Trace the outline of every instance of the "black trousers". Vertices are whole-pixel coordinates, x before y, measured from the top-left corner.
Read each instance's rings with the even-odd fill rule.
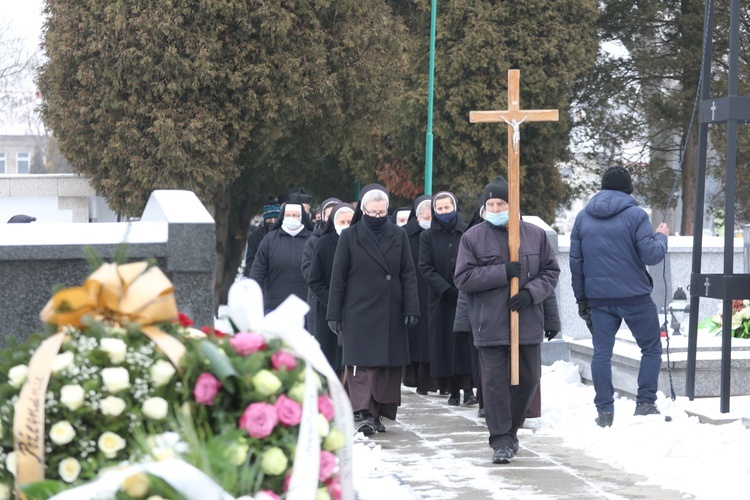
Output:
[[[490,435],[489,444],[492,449],[502,446],[512,447],[518,430],[525,420],[527,412],[539,385],[541,374],[541,351],[539,343],[534,345],[519,345],[519,386],[510,386],[510,346],[499,346],[479,347],[479,363],[481,374],[484,407],[486,412],[486,421]]]

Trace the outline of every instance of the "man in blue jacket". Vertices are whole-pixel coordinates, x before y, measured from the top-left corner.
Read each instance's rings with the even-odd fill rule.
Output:
[[[581,318],[591,320],[594,352],[591,365],[592,377],[596,394],[594,400],[598,413],[596,423],[603,428],[612,425],[614,414],[614,392],[612,382],[611,362],[616,333],[624,319],[642,352],[638,380],[635,415],[660,414],[655,404],[662,350],[657,308],[651,297],[653,282],[645,266],[658,264],[666,256],[669,228],[662,222],[654,233],[648,216],[631,195],[633,188],[629,172],[624,167],[611,167],[603,174],[601,189],[578,215],[571,234],[570,261],[573,288]]]

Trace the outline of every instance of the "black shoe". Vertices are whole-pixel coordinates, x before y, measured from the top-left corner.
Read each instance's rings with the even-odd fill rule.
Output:
[[[466,406],[470,406],[478,404],[478,399],[474,396],[473,395],[468,398],[469,399],[465,398],[464,401],[463,405]]]
[[[634,415],[635,416],[655,415],[659,415],[660,412],[654,403],[650,402],[642,402],[636,404]]]
[[[376,433],[375,422],[373,416],[368,416],[367,418],[363,419],[360,423],[357,428],[357,432],[361,432],[366,436],[371,436]]]
[[[422,395],[427,395],[428,393],[428,391],[427,390],[417,389],[416,392],[417,394]]]
[[[440,395],[445,396],[445,395],[449,395],[450,392],[446,389],[440,389],[439,392]]]
[[[511,462],[514,456],[514,452],[510,447],[506,446],[500,446],[495,449],[492,458],[492,462],[496,464],[506,464]]]
[[[448,405],[455,406],[459,406],[460,402],[460,398],[457,396],[451,396],[448,400]]]
[[[478,417],[481,418],[485,418],[485,409],[483,408],[479,408],[478,413]]]
[[[599,412],[597,417],[595,421],[597,425],[603,428],[606,427],[611,427],[612,423],[613,423],[614,413],[603,413]]]
[[[383,425],[381,421],[379,416],[374,419],[374,426],[375,430],[379,433],[384,432],[386,432],[386,428],[384,424]]]

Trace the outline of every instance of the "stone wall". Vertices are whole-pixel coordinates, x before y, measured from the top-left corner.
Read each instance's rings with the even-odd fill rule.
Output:
[[[127,223],[106,223],[90,224],[56,223],[5,224],[0,228],[0,347],[5,344],[5,337],[13,335],[24,340],[31,333],[41,331],[43,326],[39,318],[39,313],[57,287],[80,286],[91,271],[84,255],[84,246],[90,246],[106,261],[111,261],[119,245],[126,241],[128,262],[153,258],[173,283],[179,309],[192,317],[198,325],[213,324],[214,311],[213,296],[213,280],[215,256],[215,236],[214,221],[194,193],[187,191],[156,191],[151,195],[140,221]]]

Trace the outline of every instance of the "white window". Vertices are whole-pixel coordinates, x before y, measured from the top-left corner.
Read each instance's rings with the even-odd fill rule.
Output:
[[[6,172],[6,153],[4,152],[0,152],[0,174],[5,174]]]
[[[17,170],[17,174],[28,174],[30,170],[30,152],[18,152],[16,160]]]

